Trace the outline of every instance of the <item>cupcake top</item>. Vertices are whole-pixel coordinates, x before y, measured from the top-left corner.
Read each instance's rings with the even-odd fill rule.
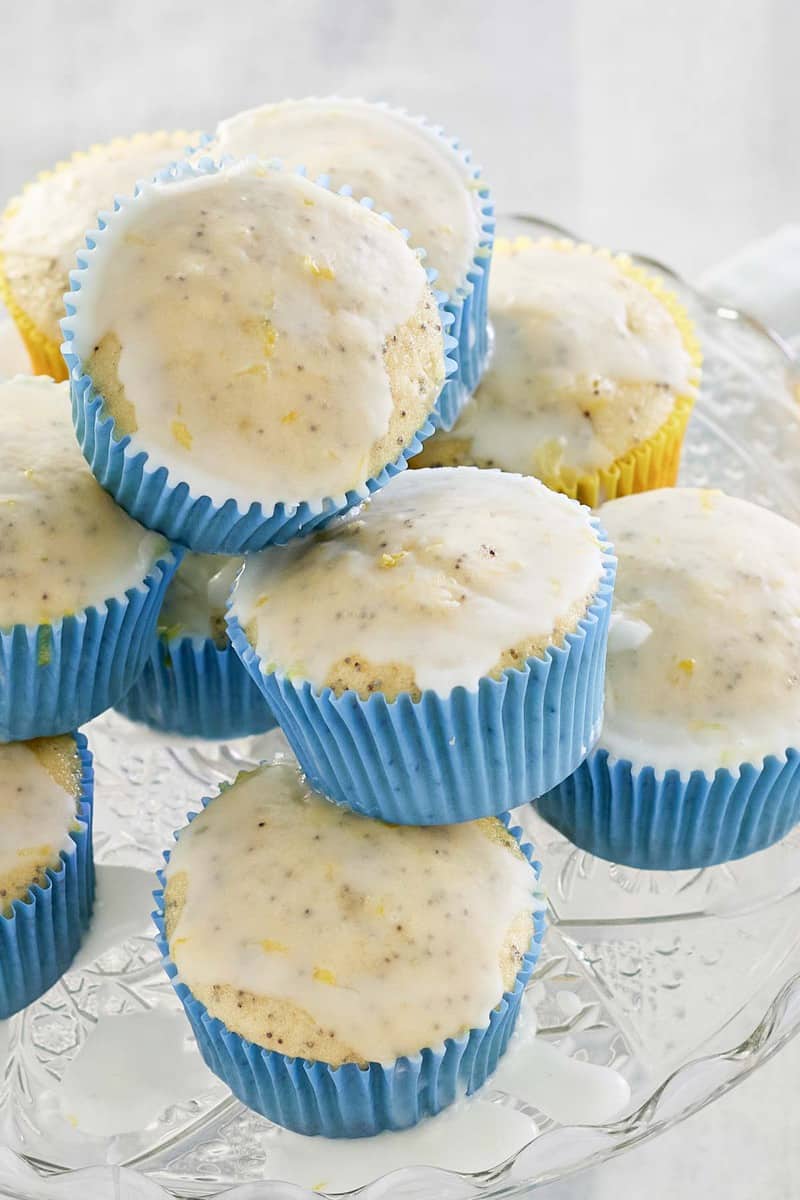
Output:
[[[473,690],[484,675],[500,675],[506,667],[523,667],[526,659],[561,641],[585,614],[603,571],[603,553],[587,510],[530,478],[473,468],[410,471],[328,532],[248,559],[234,595],[232,611],[255,646],[264,670],[275,670],[310,681],[314,688],[353,689],[365,698],[377,690],[391,700],[404,691],[416,698],[427,688],[446,696],[458,684]]]
[[[167,868],[166,929],[170,952],[181,979],[197,998],[230,1029],[253,1042],[288,1055],[330,1062],[387,1062],[485,1025],[505,990],[511,990],[533,932],[535,873],[502,823],[492,818],[449,827],[393,826],[354,814],[309,790],[295,764],[266,765],[241,776],[182,831]]]
[[[18,303],[40,330],[54,341],[61,341],[59,322],[64,313],[64,294],[69,288],[68,272],[76,266],[76,254],[84,244],[86,231],[96,227],[98,213],[111,209],[117,194],[130,194],[137,180],[149,178],[176,158],[181,158],[192,135],[180,131],[143,134],[92,147],[88,152],[75,154],[70,160],[43,174],[9,205],[0,223],[0,249],[4,271]]]
[[[698,769],[711,776],[719,766],[735,771],[743,763],[760,763],[767,754],[781,755],[800,740],[800,527],[772,512],[720,492],[686,488],[653,491],[606,503],[599,514],[619,557],[608,649],[605,720],[600,742],[613,756],[630,760],[637,766],[652,765],[660,772],[674,768],[686,773]]]
[[[150,186],[112,218],[81,276],[81,290],[70,297],[78,312],[69,321],[77,353],[116,422],[116,435],[131,434],[134,451],[145,450],[196,495],[208,495],[217,506],[232,498],[245,508],[256,500],[266,508],[345,495],[398,458],[432,410],[444,379],[443,335],[438,310],[421,264],[397,229],[364,207],[294,174],[267,167],[253,160],[194,175],[183,174]]]
[[[467,158],[437,131],[402,113],[356,99],[306,99],[263,105],[221,122],[210,145],[204,148],[203,154],[243,156],[251,153],[283,159],[289,166],[303,165],[310,176],[327,175],[335,189],[348,184],[356,197],[371,196],[379,210],[388,211],[396,224],[409,230],[411,245],[426,249],[426,265],[437,269],[436,286],[452,295],[464,290],[481,236],[480,187]]]
[[[68,383],[58,384],[47,378],[18,376],[0,386],[0,429],[3,438],[0,453],[0,629],[19,624],[47,624],[140,586],[158,558],[166,552],[168,544],[162,536],[147,531],[118,507],[92,476],[77,444],[72,426]]]
[[[534,474],[548,482],[565,480],[605,468],[662,427],[680,398],[694,396],[698,375],[696,357],[685,314],[655,280],[650,280],[626,259],[564,241],[499,240],[496,244],[489,289],[489,306],[496,339],[493,359],[473,399],[449,434],[437,434],[426,447],[424,460],[427,466],[465,462]]]
[[[158,634],[170,640],[184,636],[213,639],[221,649],[228,644],[224,614],[229,595],[236,576],[244,560],[240,557],[232,557],[187,552],[180,564],[168,587],[158,620]]]
[[[74,737],[61,737],[0,745],[0,914],[9,915],[14,900],[24,898],[33,884],[45,885],[47,869],[59,867],[61,852],[71,848],[70,831],[78,828],[77,803],[80,792],[80,762]]]

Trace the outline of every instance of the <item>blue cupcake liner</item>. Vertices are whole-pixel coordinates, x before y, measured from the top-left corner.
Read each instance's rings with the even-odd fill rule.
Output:
[[[50,624],[31,626],[18,624],[0,632],[0,741],[7,742],[61,734],[79,727],[120,700],[130,688],[145,664],[165,592],[184,551],[176,546],[159,559],[140,585],[96,607],[92,606]]]
[[[484,1027],[474,1028],[458,1038],[447,1038],[441,1046],[425,1048],[413,1056],[404,1056],[389,1064],[370,1063],[365,1069],[351,1062],[335,1068],[326,1063],[291,1057],[255,1044],[228,1030],[180,981],[167,944],[164,919],[164,872],[157,872],[162,887],[154,893],[157,908],[153,915],[158,931],[156,940],[168,975],[188,1017],[204,1061],[242,1103],[272,1121],[300,1134],[350,1138],[372,1136],[381,1132],[408,1128],[482,1086],[496,1067],[516,1026],[522,996],[539,956],[546,925],[544,909],[534,911],[534,932],[511,992],[505,992]],[[520,827],[511,827],[509,813],[500,818],[516,839],[538,880],[541,868]]]
[[[522,668],[507,668],[499,679],[484,676],[474,692],[458,686],[445,698],[428,689],[416,702],[407,693],[390,702],[377,691],[365,701],[353,690],[337,696],[329,687],[317,692],[308,681],[294,681],[281,672],[263,672],[259,656],[234,615],[226,613],[231,644],[262,691],[312,786],[338,803],[363,814],[398,824],[451,824],[505,812],[540,796],[574,771],[598,738],[603,714],[605,659],[616,559],[606,551],[601,584],[585,615],[560,646],[549,646],[542,657],[530,657]],[[596,521],[592,522],[605,546],[608,541]]]
[[[478,243],[464,283],[453,295],[442,291],[436,295],[441,308],[453,318],[449,331],[455,340],[453,354],[458,364],[455,372],[445,385],[432,415],[434,427],[450,431],[468,400],[477,387],[488,363],[490,352],[490,335],[488,327],[488,284],[496,221],[493,201],[489,187],[482,178],[482,171],[471,162],[471,152],[462,146],[460,139],[448,136],[442,127],[431,123],[423,117],[413,117],[405,109],[394,107],[384,102],[369,102],[371,106],[410,120],[431,134],[439,138],[455,151],[469,169],[480,201],[480,219]],[[198,151],[211,145],[214,139],[212,134],[203,134],[199,140]],[[335,101],[342,98],[332,96],[325,99]]]
[[[227,740],[263,733],[275,727],[276,723],[263,697],[230,645],[220,649],[211,638],[185,636],[169,640],[157,635],[144,668],[133,686],[114,707],[132,720],[142,722],[153,728],[185,736]]]
[[[61,348],[69,373],[73,421],[80,447],[96,479],[133,518],[196,552],[236,555],[256,551],[272,544],[281,544],[325,526],[335,517],[357,505],[405,469],[409,459],[420,452],[424,440],[434,432],[433,419],[427,419],[397,459],[359,487],[339,496],[295,504],[277,503],[270,512],[254,501],[244,512],[232,498],[217,506],[207,495],[194,496],[186,482],[177,480],[165,466],[150,467],[149,452],[132,450],[130,436],[116,437],[116,420],[106,412],[105,403],[73,348],[83,272],[90,268],[92,254],[116,212],[132,203],[152,185],[215,173],[233,160],[225,159],[218,163],[204,157],[196,164],[185,162],[174,164],[156,173],[152,184],[138,183],[132,198],[116,198],[113,213],[99,214],[97,229],[86,234],[86,249],[77,254],[78,269],[70,272],[70,290],[65,297],[67,316],[60,322],[65,340]],[[458,367],[449,353],[457,344],[446,331],[453,320],[450,313],[440,306],[440,314],[445,332],[445,383]],[[280,170],[280,163],[269,161],[270,168]],[[369,198],[357,202],[372,209]],[[439,419],[435,404],[429,417]],[[315,182],[327,187],[324,176]],[[350,189],[342,188],[342,195],[350,195]]]
[[[742,764],[737,774],[720,767],[711,778],[697,769],[684,779],[677,769],[658,774],[651,765],[635,768],[630,761],[613,759],[602,747],[591,754],[574,774],[536,801],[541,815],[578,847],[607,860],[643,869],[664,870],[698,869],[741,858],[766,848],[783,838],[800,820],[800,750],[788,749],[785,758],[767,756],[761,765]]]
[[[61,863],[57,868],[48,868],[45,886],[34,885],[24,900],[15,900],[8,916],[0,914],[0,1020],[7,1018],[33,1002],[52,987],[68,969],[88,927],[94,902],[95,876],[92,848],[92,823],[94,780],[92,756],[84,735],[77,732],[74,736],[81,765],[80,792],[77,804],[77,815],[82,827],[69,833],[75,848],[60,853]]]

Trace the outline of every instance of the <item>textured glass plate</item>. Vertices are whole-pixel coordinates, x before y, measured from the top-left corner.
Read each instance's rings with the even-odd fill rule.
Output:
[[[97,860],[104,865],[100,888],[115,882],[126,899],[116,917],[104,906],[97,926],[112,931],[41,1001],[0,1028],[0,1193],[18,1200],[88,1200],[228,1196],[230,1200],[268,1200],[345,1193],[373,1200],[514,1196],[620,1152],[681,1120],[725,1092],[780,1049],[800,1027],[800,832],[750,860],[699,872],[650,873],[612,866],[575,849],[528,808],[520,814],[543,859],[552,920],[523,1021],[540,1031],[522,1049],[537,1048],[523,1071],[507,1072],[455,1112],[406,1135],[343,1145],[296,1138],[241,1108],[197,1060],[153,947],[147,916],[145,876],[197,800],[256,758],[284,752],[280,733],[228,746],[169,742],[108,713],[88,729],[97,764]],[[704,299],[654,263],[644,262],[665,274],[696,320],[705,356],[705,385],[687,436],[681,482],[722,487],[800,520],[800,412],[797,373],[786,348],[757,323]],[[94,1135],[85,1132],[86,1080],[83,1084],[84,1117],[75,1118],[64,1099],[72,1062],[100,1027],[131,1013],[128,1061],[112,1048],[95,1071]],[[122,1104],[129,1116],[127,1133],[102,1132],[104,1112]],[[542,225],[507,221],[503,232],[542,232]],[[152,1054],[141,1053],[141,1031],[152,1028]]]

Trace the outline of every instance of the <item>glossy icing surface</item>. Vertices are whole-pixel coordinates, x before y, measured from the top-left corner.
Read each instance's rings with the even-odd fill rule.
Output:
[[[273,1049],[325,1060],[390,1061],[485,1023],[506,988],[511,987],[531,937],[536,881],[533,871],[504,827],[494,819],[447,827],[390,826],[352,813],[309,791],[294,764],[267,765],[240,777],[181,833],[168,867],[167,918],[171,954],[182,980],[230,1027]],[[301,1030],[308,1044],[296,1044]]]
[[[426,265],[437,268],[436,286],[451,294],[463,289],[480,237],[480,207],[472,171],[444,138],[405,115],[355,99],[310,99],[267,105],[241,113],[220,123],[211,144],[203,153],[279,157],[291,166],[304,165],[310,176],[328,175],[334,188],[349,184],[357,197],[371,196],[379,210],[388,211],[396,224],[409,230],[411,245],[426,249]]]
[[[769,510],[715,491],[685,488],[660,490],[609,502],[598,512],[619,556],[608,655],[605,720],[600,743],[614,756],[664,771],[672,767],[687,773],[697,768],[712,776],[718,766],[735,771],[742,762],[760,763],[767,754],[779,755],[800,741],[800,528]]]
[[[456,686],[476,687],[481,677],[507,665],[522,665],[525,657],[560,639],[584,613],[602,572],[602,552],[587,510],[530,478],[467,467],[407,472],[334,530],[285,549],[268,551],[247,561],[231,609],[254,642],[265,670],[273,667],[310,681],[318,689],[326,685],[360,687],[359,678],[375,683],[374,691],[430,689],[446,695]],[[503,656],[519,647],[517,658]]]
[[[134,449],[145,449],[197,495],[209,495],[218,505],[232,497],[244,508],[257,499],[264,507],[341,496],[396,459],[432,409],[444,378],[443,339],[438,311],[420,262],[395,228],[360,205],[290,173],[247,162],[217,172],[153,185],[115,216],[83,276],[73,325],[76,351],[92,375],[121,433],[131,434]]]
[[[93,477],[76,441],[71,418],[68,383],[56,384],[49,379],[18,376],[0,386],[0,426],[4,440],[0,468],[0,626],[46,624],[139,586],[156,561],[168,548],[164,537],[147,531],[118,507]]]
[[[658,296],[625,270],[624,261],[573,243],[529,242],[497,242],[490,282],[490,314],[496,336],[494,358],[475,395],[450,434],[440,434],[428,447],[429,455],[450,447],[462,460],[538,475],[542,479],[603,469],[638,443],[655,433],[672,413],[677,395],[693,394],[696,371],[673,315]]]
[[[30,184],[11,206],[0,228],[0,252],[9,258],[6,268],[24,307],[49,336],[60,342],[59,320],[64,314],[63,293],[69,289],[68,273],[76,264],[77,251],[83,247],[86,233],[96,227],[98,213],[111,209],[116,195],[130,195],[137,181],[150,178],[173,160],[182,158],[191,136],[181,131],[173,133],[160,132],[121,139],[74,156],[69,162]]]

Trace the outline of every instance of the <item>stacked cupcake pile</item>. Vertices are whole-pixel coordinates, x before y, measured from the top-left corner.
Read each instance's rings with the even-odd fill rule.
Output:
[[[164,166],[184,135],[158,135],[95,148],[33,184],[7,211],[0,234],[0,281],[37,369],[58,373],[52,317],[76,221],[100,211],[105,194],[124,192],[91,228],[70,277],[61,349],[67,383],[21,378],[3,386],[5,495],[0,503],[0,737],[9,742],[0,803],[0,1017],[28,1004],[66,970],[92,909],[91,761],[82,735],[58,739],[110,705],[159,729],[225,739],[280,725],[298,761],[261,765],[200,806],[167,854],[156,897],[159,947],[206,1062],[249,1107],[295,1131],[352,1137],[408,1127],[482,1085],[507,1047],[545,930],[537,861],[509,812],[531,802],[581,847],[651,869],[706,865],[768,846],[800,819],[796,723],[800,713],[800,530],[776,515],[717,493],[673,488],[701,366],[691,324],[675,298],[625,258],[562,241],[500,241],[494,251],[490,192],[456,141],[402,113],[360,101],[311,100],[267,106],[224,121],[179,162]],[[487,305],[496,331],[490,363]],[[30,248],[39,227],[45,255]]]

